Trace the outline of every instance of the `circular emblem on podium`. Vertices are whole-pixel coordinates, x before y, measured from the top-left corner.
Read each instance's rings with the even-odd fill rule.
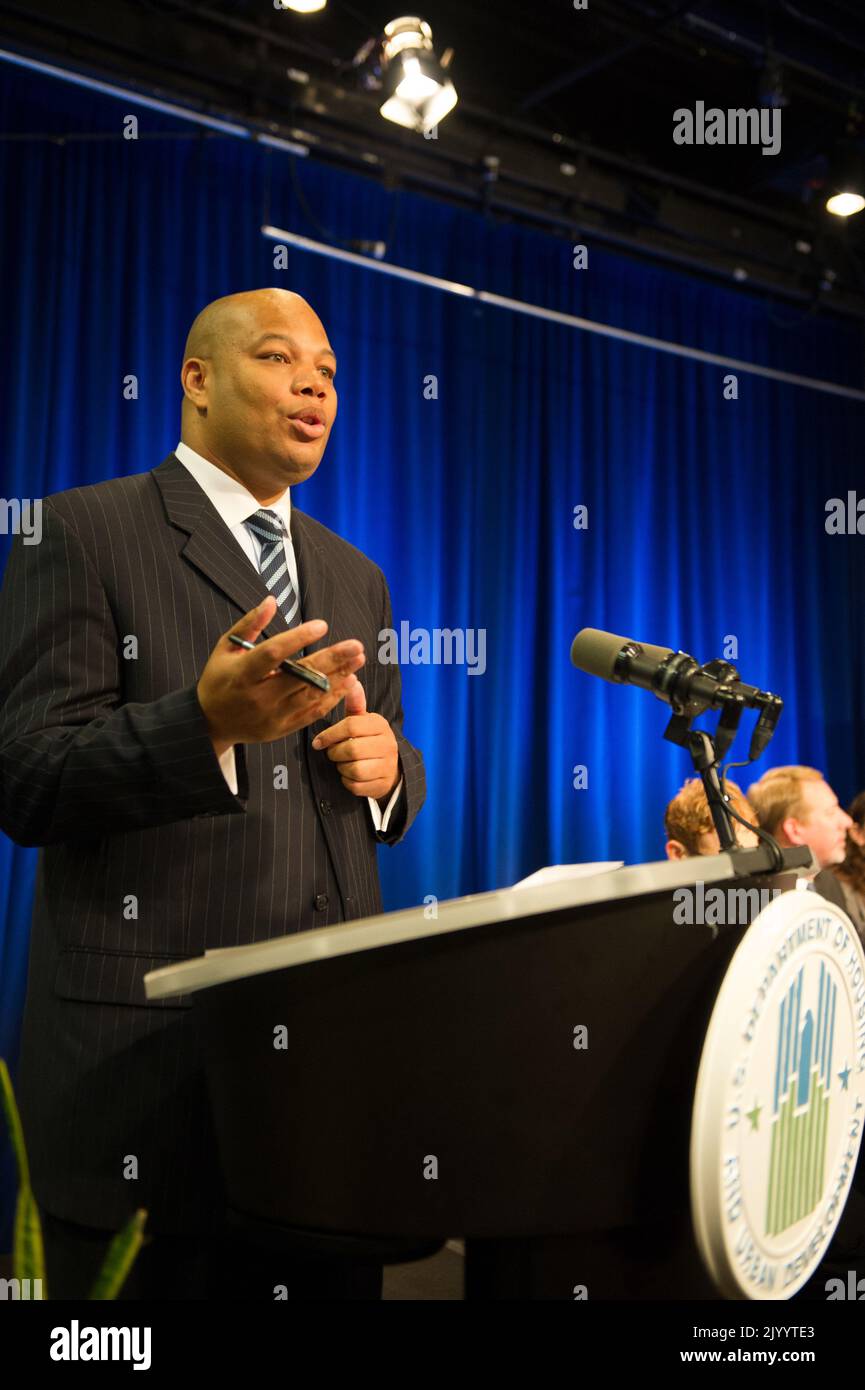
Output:
[[[849,1194],[865,1120],[865,958],[857,932],[845,913],[805,887],[780,894],[754,919],[732,958],[713,1009],[699,1066],[691,1130],[690,1175],[692,1216],[698,1249],[721,1294],[734,1299],[787,1300],[807,1282],[824,1256]]]

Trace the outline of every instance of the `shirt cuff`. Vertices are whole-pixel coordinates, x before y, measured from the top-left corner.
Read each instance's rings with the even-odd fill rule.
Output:
[[[386,832],[392,810],[398,799],[403,785],[403,777],[401,776],[392,794],[383,815],[377,800],[373,798],[367,798],[373,820],[375,831]]]
[[[234,795],[238,795],[238,791],[234,745],[223,753],[219,759],[219,764],[230,790]]]
[[[392,810],[401,792],[403,784],[403,780],[401,776],[383,814],[377,800],[373,798],[367,798],[376,831],[386,832]],[[235,796],[238,792],[234,748],[233,745],[219,757],[219,764],[230,790]]]

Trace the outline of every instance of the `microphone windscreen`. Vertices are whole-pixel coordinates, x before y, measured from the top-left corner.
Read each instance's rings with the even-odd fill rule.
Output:
[[[594,628],[584,628],[573,639],[571,650],[571,661],[577,668],[606,680],[612,680],[617,657],[624,646],[628,644],[629,639]]]
[[[639,642],[633,639],[592,628],[583,628],[573,640],[571,650],[571,661],[577,668],[606,680],[613,681],[617,657],[624,647],[630,645],[638,646],[646,657],[660,663],[672,654],[672,649]]]

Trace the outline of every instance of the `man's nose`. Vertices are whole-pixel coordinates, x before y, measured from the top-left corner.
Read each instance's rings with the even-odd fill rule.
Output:
[[[314,370],[299,369],[294,379],[293,390],[299,394],[325,396],[327,383],[319,376],[317,377]]]

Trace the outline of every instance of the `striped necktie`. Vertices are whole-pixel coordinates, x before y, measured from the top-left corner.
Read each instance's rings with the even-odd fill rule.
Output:
[[[260,572],[269,590],[273,593],[289,628],[298,625],[301,621],[299,601],[289,574],[284,543],[285,529],[281,519],[275,512],[261,508],[243,523],[261,543],[259,566]]]

